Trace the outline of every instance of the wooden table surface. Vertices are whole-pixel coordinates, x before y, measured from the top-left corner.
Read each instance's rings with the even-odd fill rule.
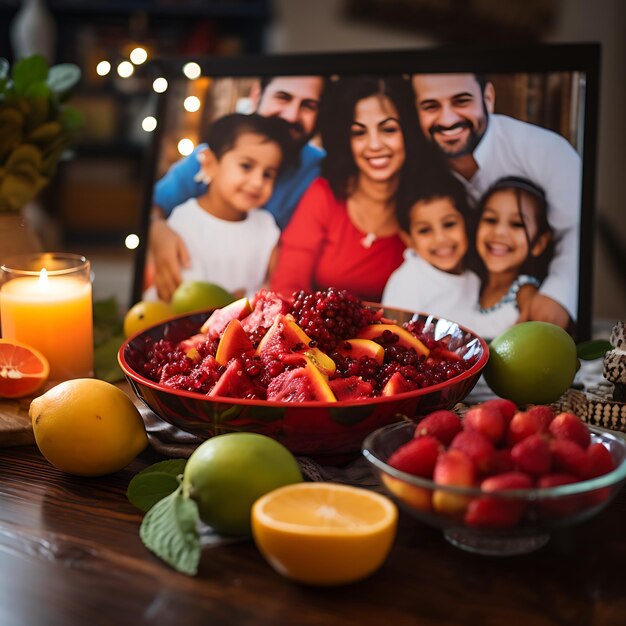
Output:
[[[555,533],[547,546],[530,555],[506,558],[482,557],[466,553],[448,544],[439,531],[402,515],[398,535],[389,558],[378,572],[361,582],[339,588],[313,588],[296,584],[279,576],[266,564],[251,541],[204,548],[198,577],[192,578],[176,573],[146,550],[138,537],[141,515],[126,499],[125,490],[134,473],[160,459],[150,448],[126,469],[106,478],[91,479],[68,476],[49,465],[34,446],[0,448],[0,625],[5,626],[53,626],[133,624],[195,624],[364,626],[369,625],[523,626],[572,625],[624,626],[626,617],[626,489],[605,511],[586,523]]]

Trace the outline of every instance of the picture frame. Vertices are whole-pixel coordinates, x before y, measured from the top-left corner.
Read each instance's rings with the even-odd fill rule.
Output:
[[[447,47],[389,51],[276,55],[228,58],[164,59],[153,61],[148,69],[154,77],[164,77],[169,83],[168,90],[159,95],[156,111],[157,127],[152,134],[144,186],[141,220],[138,226],[140,244],[136,250],[132,301],[141,300],[146,283],[148,238],[153,207],[154,185],[181,156],[175,148],[180,138],[191,138],[194,146],[200,141],[210,121],[205,108],[210,100],[214,117],[238,110],[250,113],[250,104],[243,95],[257,79],[275,76],[324,76],[329,82],[357,76],[398,77],[469,74],[483,75],[496,86],[495,112],[553,131],[568,141],[580,158],[580,201],[576,255],[579,263],[571,267],[571,281],[577,283],[572,321],[568,329],[578,342],[591,336],[592,304],[592,268],[595,203],[596,153],[600,58],[600,44],[588,43],[498,47]],[[196,113],[183,112],[182,99],[195,94],[203,105]],[[181,70],[190,61],[197,63],[200,69],[200,78],[190,81]],[[228,83],[229,87],[217,94],[215,89]]]

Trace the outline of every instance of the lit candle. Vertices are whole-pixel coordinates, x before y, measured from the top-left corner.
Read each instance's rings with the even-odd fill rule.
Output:
[[[2,266],[4,283],[0,289],[0,318],[3,337],[24,342],[40,350],[50,362],[50,379],[66,379],[90,376],[93,372],[93,342],[92,293],[89,272],[89,263],[84,257],[57,254],[53,255],[41,255],[40,271],[21,270],[15,262]],[[30,256],[28,266],[38,262]]]

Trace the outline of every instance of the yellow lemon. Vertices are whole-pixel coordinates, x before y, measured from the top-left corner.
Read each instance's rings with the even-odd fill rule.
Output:
[[[333,585],[349,583],[365,577],[380,567],[391,549],[397,528],[397,509],[391,500],[384,496],[365,489],[332,483],[315,482],[289,485],[270,492],[255,502],[252,509],[252,523],[253,537],[259,550],[277,572],[294,580],[315,585]]]
[[[138,410],[128,396],[116,386],[97,379],[76,379],[63,382],[32,401],[29,412],[37,445],[44,456],[52,465],[68,473],[81,476],[101,476],[120,470],[130,463],[146,446],[148,442],[144,425]]]
[[[519,405],[532,404],[548,404],[557,400],[572,384],[578,365],[576,345],[573,339],[565,330],[551,323],[535,321],[531,321],[515,325],[495,338],[490,345],[490,357],[484,372],[484,378],[489,387],[500,397],[509,399]]]
[[[124,334],[127,338],[148,328],[175,316],[175,313],[169,304],[160,300],[158,301],[142,301],[138,302],[129,309],[124,318],[123,326]]]

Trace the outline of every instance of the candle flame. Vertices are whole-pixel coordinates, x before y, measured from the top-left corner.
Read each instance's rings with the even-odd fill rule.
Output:
[[[48,273],[46,269],[42,268],[39,274],[39,285],[43,287],[47,286],[49,281],[48,278]]]

